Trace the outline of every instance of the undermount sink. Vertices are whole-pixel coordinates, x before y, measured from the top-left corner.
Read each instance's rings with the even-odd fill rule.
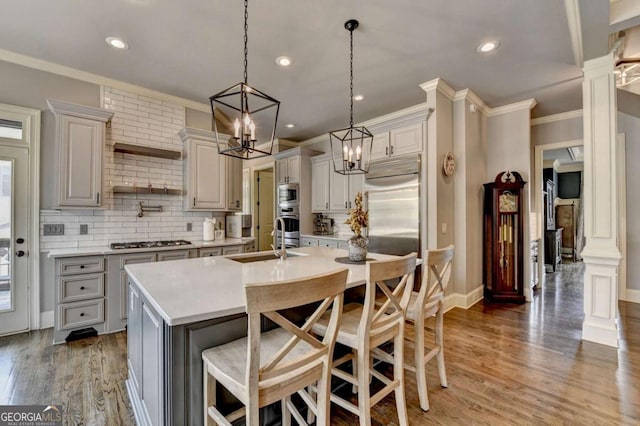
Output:
[[[259,253],[248,256],[244,255],[232,256],[226,257],[229,259],[237,262],[244,263],[248,263],[281,259],[272,252],[262,252],[264,253]],[[302,255],[294,253],[287,252],[287,258],[292,257],[297,257]]]

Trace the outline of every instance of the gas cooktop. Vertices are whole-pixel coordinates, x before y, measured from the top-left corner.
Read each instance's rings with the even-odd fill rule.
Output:
[[[111,249],[121,249],[144,248],[167,247],[172,246],[177,246],[190,245],[191,242],[184,240],[166,240],[162,241],[155,241],[133,242],[118,242],[110,244]]]

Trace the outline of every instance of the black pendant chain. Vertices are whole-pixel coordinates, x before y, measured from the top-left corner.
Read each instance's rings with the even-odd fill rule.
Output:
[[[247,84],[248,78],[248,20],[248,0],[245,0],[244,3],[244,59],[244,83]]]
[[[349,30],[350,32],[350,127],[353,128],[353,30]]]

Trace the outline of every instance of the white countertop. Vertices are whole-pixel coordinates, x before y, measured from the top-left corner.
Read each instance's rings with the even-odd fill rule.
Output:
[[[159,247],[138,248],[124,249],[112,249],[108,246],[79,247],[73,248],[67,248],[44,250],[42,252],[48,252],[47,256],[55,258],[62,257],[84,256],[97,255],[109,255],[156,251],[179,250],[195,249],[200,248],[229,246],[236,245],[245,245],[255,240],[251,237],[243,238],[227,238],[223,240],[206,241],[198,240],[192,240],[190,245]]]
[[[365,283],[365,265],[349,265],[336,262],[334,258],[348,256],[348,251],[340,249],[315,247],[305,247],[288,250],[288,253],[302,254],[301,256],[289,257],[284,261],[277,260],[259,261],[251,263],[240,263],[223,256],[179,260],[156,263],[128,265],[124,268],[152,305],[170,326],[174,326],[241,313],[245,313],[244,283],[269,282],[299,278],[321,274],[349,267],[348,288]],[[367,257],[379,260],[393,258],[394,256],[371,253]],[[254,256],[259,253],[247,253],[230,257]]]

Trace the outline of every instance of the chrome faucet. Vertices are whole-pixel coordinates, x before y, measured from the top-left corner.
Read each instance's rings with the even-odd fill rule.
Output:
[[[274,244],[271,244],[271,248],[273,249],[274,255],[284,260],[287,258],[285,242],[285,223],[282,217],[279,216],[275,218],[274,222],[280,225],[281,235],[281,246],[280,250],[276,250],[277,242],[276,231],[277,227],[272,230],[271,234],[274,238]]]

